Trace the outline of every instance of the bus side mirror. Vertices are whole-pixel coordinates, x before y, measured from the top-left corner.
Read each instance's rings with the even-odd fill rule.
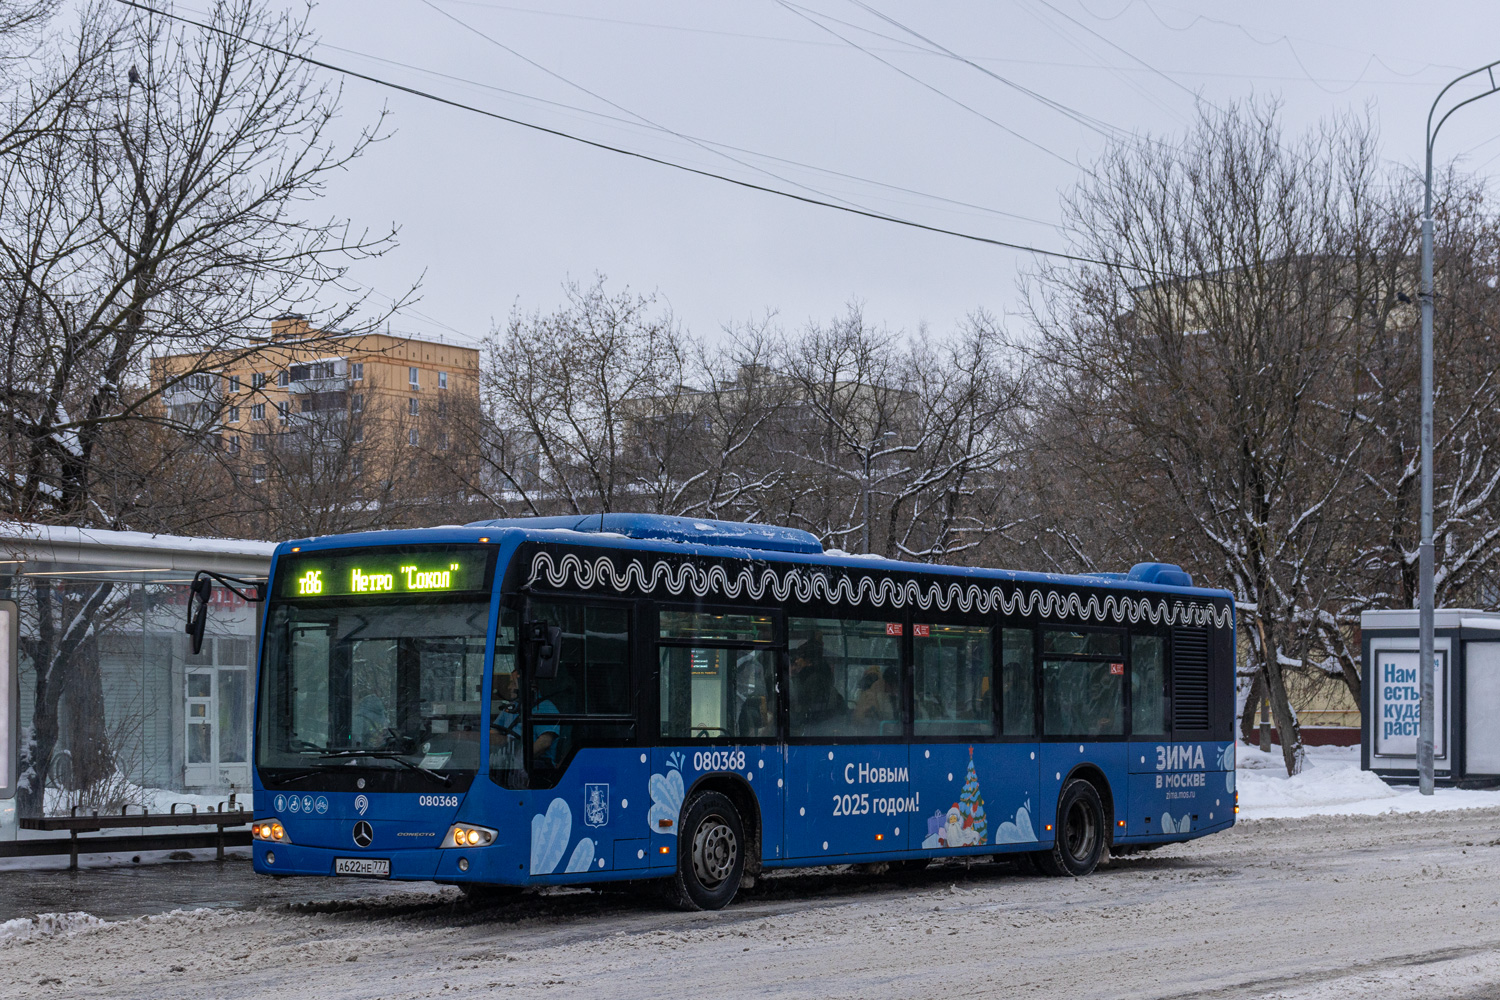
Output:
[[[212,590],[212,581],[208,576],[200,574],[195,577],[189,588],[186,626],[184,631],[189,635],[192,654],[200,654],[203,644],[209,602]]]
[[[557,675],[559,654],[562,634],[560,627],[550,625],[543,621],[530,621],[523,626],[523,636],[532,677],[539,679],[554,679]]]

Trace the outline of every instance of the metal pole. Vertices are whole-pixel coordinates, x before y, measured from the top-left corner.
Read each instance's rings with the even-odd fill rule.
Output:
[[[1429,140],[1426,153],[1425,197],[1422,221],[1422,250],[1420,298],[1421,324],[1421,385],[1420,389],[1421,431],[1421,499],[1419,561],[1419,624],[1420,706],[1417,760],[1420,794],[1432,796],[1434,789],[1434,736],[1435,732],[1433,655],[1434,647],[1433,460],[1433,262],[1432,179],[1432,145]]]
[[[1432,187],[1434,141],[1442,125],[1457,109],[1500,90],[1494,72],[1499,60],[1458,77],[1445,86],[1433,102],[1427,121],[1422,229],[1420,302],[1421,322],[1421,382],[1420,393],[1421,423],[1421,513],[1419,553],[1419,648],[1420,692],[1419,729],[1416,758],[1420,794],[1431,795],[1434,790],[1435,687],[1434,682],[1434,614],[1435,592],[1434,572],[1433,403],[1433,313],[1434,309]],[[1433,118],[1441,100],[1456,84],[1480,74],[1487,74],[1487,90],[1456,103],[1434,125]]]

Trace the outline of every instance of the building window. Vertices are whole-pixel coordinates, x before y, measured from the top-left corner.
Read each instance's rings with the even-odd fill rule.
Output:
[[[440,450],[449,450],[450,447],[448,434],[442,431],[439,435],[439,446]]]
[[[362,474],[362,456],[356,456],[358,455],[352,457],[352,474],[357,477]]]
[[[409,383],[412,388],[415,389],[419,388],[419,381],[418,368],[414,367],[409,367]]]
[[[252,373],[251,378],[251,389],[262,389],[266,384],[267,379],[265,373]]]
[[[413,446],[417,446],[419,442],[419,436],[417,428],[411,428],[409,432],[409,443]]]
[[[239,406],[230,406],[228,409],[227,422],[232,423],[238,423],[241,418]]]
[[[265,420],[265,403],[259,403],[251,405],[251,419],[255,421],[261,421]]]
[[[265,481],[267,468],[265,464],[257,464],[253,466],[253,481],[259,483]]]
[[[364,432],[362,423],[356,423],[354,430],[354,437],[353,439],[355,443],[362,443],[364,439]]]
[[[419,404],[417,399],[414,397],[409,399],[409,415],[414,416],[418,415],[419,411]]]
[[[285,387],[289,385],[290,379],[290,375],[288,370],[282,369],[277,374],[277,384],[281,387]]]
[[[238,435],[229,435],[224,438],[226,450],[231,454],[238,454],[240,450],[240,440]]]
[[[350,406],[351,412],[358,413],[363,411],[363,394],[352,394]]]
[[[448,389],[448,372],[439,372],[438,377],[438,387],[441,389]]]
[[[228,377],[228,387],[230,392],[239,392],[241,389],[241,380],[239,375],[232,375]]]
[[[290,409],[290,405],[288,401],[281,401],[276,404],[279,422],[285,422],[289,419]]]
[[[363,380],[364,376],[364,363],[353,363],[351,366],[351,378],[354,380]]]
[[[267,446],[267,435],[263,433],[252,433],[252,450],[257,451],[265,451]]]
[[[445,398],[440,398],[438,401],[438,405],[437,414],[439,418],[446,418],[447,414],[447,402]]]

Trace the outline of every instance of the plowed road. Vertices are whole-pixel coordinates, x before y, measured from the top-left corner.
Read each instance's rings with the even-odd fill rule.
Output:
[[[394,885],[352,900],[346,883],[319,902],[177,912],[83,924],[57,932],[14,922],[0,952],[0,996],[146,998],[252,996],[325,1000],[488,995],[608,998],[806,997],[911,998],[1500,997],[1500,809],[1422,815],[1263,821],[1181,847],[1122,859],[1084,880],[1019,876],[1001,865],[935,868],[901,877],[833,871],[765,879],[725,912],[688,914],[664,910],[651,899],[620,893],[556,892],[489,907],[466,903],[451,890],[400,891]],[[299,892],[316,900],[318,883],[302,883]],[[148,877],[182,879],[165,865]]]

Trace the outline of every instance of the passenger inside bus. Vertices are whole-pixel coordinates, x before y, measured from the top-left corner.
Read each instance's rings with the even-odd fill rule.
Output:
[[[505,769],[522,767],[521,752],[519,685],[519,675],[514,672],[494,674],[495,699],[492,706],[491,747],[491,767]],[[534,721],[533,730],[535,735],[532,748],[534,759],[543,763],[552,763],[550,756],[556,748],[560,730],[558,726]],[[552,702],[533,691],[532,713],[536,715],[556,715],[558,711]]]

